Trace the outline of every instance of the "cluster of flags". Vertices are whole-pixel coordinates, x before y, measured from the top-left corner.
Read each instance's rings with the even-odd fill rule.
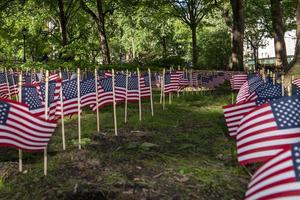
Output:
[[[176,70],[163,71],[163,73],[151,73],[150,69],[145,72],[140,72],[139,69],[135,72],[121,71],[115,73],[114,70],[110,71],[87,71],[81,72],[78,68],[78,72],[60,71],[21,72],[7,71],[7,70],[0,72],[0,146],[13,147],[19,149],[20,164],[22,159],[22,151],[44,151],[44,157],[46,163],[46,152],[47,146],[57,126],[59,120],[61,120],[62,126],[62,133],[63,149],[65,149],[64,122],[64,117],[69,116],[78,115],[78,130],[79,148],[81,148],[81,121],[80,117],[84,108],[89,108],[97,113],[97,131],[99,131],[99,109],[113,104],[114,116],[115,133],[117,136],[116,105],[125,103],[125,112],[127,116],[127,102],[139,102],[140,121],[141,119],[141,101],[144,99],[150,99],[152,116],[154,115],[152,93],[153,89],[161,90],[161,95],[178,93],[188,89],[197,90],[213,90],[230,78],[231,73],[223,72],[212,72],[185,70]],[[22,163],[18,166],[22,169]],[[125,116],[125,123],[128,117]]]
[[[300,194],[299,173],[300,165],[300,97],[299,95],[300,79],[292,79],[291,84],[285,90],[283,75],[280,81],[275,75],[266,76],[254,73],[256,74],[236,74],[230,79],[232,90],[238,90],[236,101],[237,103],[223,107],[225,119],[230,136],[236,140],[238,162],[242,165],[254,163],[262,163],[262,165],[251,178],[245,198],[246,199],[300,199]]]

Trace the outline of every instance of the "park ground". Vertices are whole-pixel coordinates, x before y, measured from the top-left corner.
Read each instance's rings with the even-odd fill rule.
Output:
[[[231,103],[231,93],[227,85],[215,91],[196,94],[185,94],[174,98],[171,106],[167,104],[164,112],[159,102],[159,97],[155,94],[155,116],[151,118],[149,102],[143,103],[143,122],[138,122],[138,104],[130,104],[128,114],[129,118],[128,124],[124,124],[124,105],[119,105],[117,109],[119,136],[114,136],[112,109],[108,107],[101,111],[101,133],[96,133],[96,115],[90,111],[84,111],[82,119],[82,130],[83,146],[82,150],[78,150],[77,141],[77,120],[76,116],[66,120],[66,130],[67,150],[62,151],[61,130],[59,126],[51,140],[48,150],[48,176],[43,176],[43,160],[42,153],[24,153],[24,173],[18,173],[18,155],[16,149],[0,148],[0,199],[105,199],[119,199],[123,200],[136,199],[162,200],[167,199],[201,199],[205,200],[214,199],[242,200],[250,177],[246,171],[236,163],[235,142],[227,136],[227,131],[224,121],[222,106]]]

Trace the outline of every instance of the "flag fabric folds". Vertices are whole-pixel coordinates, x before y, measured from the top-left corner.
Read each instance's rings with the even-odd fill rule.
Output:
[[[245,197],[246,200],[255,200],[278,199],[300,199],[300,143],[298,143],[289,146],[269,160],[263,165],[258,169],[252,177],[247,190]]]
[[[260,105],[247,114],[242,118],[237,131],[237,150],[239,163],[243,165],[248,163],[259,162],[263,162],[279,153],[283,148],[289,145],[300,141],[300,96],[292,96],[290,97],[285,97]]]
[[[44,119],[36,116],[29,111],[27,105],[11,100],[0,99],[0,146],[15,147],[15,148],[27,151],[42,151],[47,145],[58,123],[55,121],[44,120]]]

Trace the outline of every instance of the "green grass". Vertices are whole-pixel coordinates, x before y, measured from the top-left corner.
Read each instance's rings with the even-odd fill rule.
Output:
[[[0,149],[0,199],[155,199],[242,199],[250,177],[237,165],[235,154],[235,143],[228,138],[221,106],[231,103],[231,95],[229,90],[225,87],[213,92],[206,92],[202,94],[186,94],[179,97],[174,97],[171,106],[167,102],[165,111],[159,103],[159,96],[155,93],[155,117],[150,116],[150,105],[148,101],[143,102],[143,119],[139,123],[138,114],[138,104],[130,103],[128,110],[128,123],[124,125],[124,105],[118,105],[117,110],[119,136],[114,136],[113,118],[111,105],[100,111],[100,119],[101,133],[96,133],[96,114],[86,109],[82,117],[82,150],[78,150],[77,116],[65,120],[66,145],[68,150],[62,151],[61,127],[59,127],[51,140],[48,150],[48,175],[44,178],[43,171],[43,160],[42,153],[24,153],[24,167],[25,173],[18,173],[17,151],[13,149]]]

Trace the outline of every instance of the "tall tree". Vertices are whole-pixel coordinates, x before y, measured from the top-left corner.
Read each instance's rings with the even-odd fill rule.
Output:
[[[294,59],[294,63],[290,71],[292,73],[299,73],[300,69],[300,0],[298,0],[297,4],[296,17],[296,38],[297,36],[295,51]]]
[[[90,15],[96,24],[97,25],[98,35],[102,56],[103,65],[104,64],[109,64],[111,61],[109,48],[105,24],[106,26],[106,21],[105,19],[107,14],[112,13],[115,8],[112,6],[108,6],[105,10],[104,5],[104,0],[96,0],[95,5],[96,9],[95,13],[92,8],[89,7],[89,6],[85,0],[81,0],[80,2],[82,7],[84,11]],[[108,5],[112,5],[113,0],[107,4]]]
[[[231,55],[232,63],[232,68],[235,70],[244,70],[243,64],[243,60],[244,34],[244,1],[242,0],[230,0],[231,5],[232,9],[233,18],[232,25],[232,57]]]
[[[193,67],[197,66],[198,58],[197,35],[197,28],[200,23],[204,17],[208,14],[217,3],[217,1],[207,0],[168,0],[168,1],[172,6],[175,12],[175,16],[182,20],[186,25],[188,25],[191,31],[192,35],[192,61]]]
[[[280,67],[286,71],[288,70],[288,66],[286,48],[284,37],[285,33],[285,27],[284,27],[282,11],[281,6],[281,0],[270,0],[271,5],[272,25],[274,32],[274,42],[275,50],[276,62],[276,66]]]

